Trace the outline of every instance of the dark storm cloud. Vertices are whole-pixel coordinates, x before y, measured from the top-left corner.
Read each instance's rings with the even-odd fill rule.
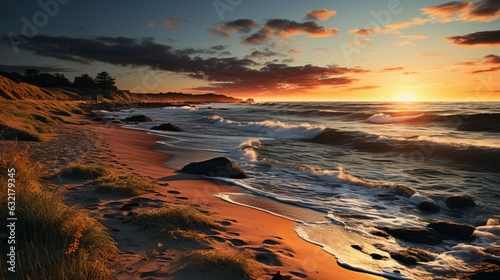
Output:
[[[303,89],[321,86],[332,86],[351,83],[356,80],[348,74],[367,72],[366,70],[334,66],[323,67],[310,65],[300,66],[290,66],[286,64],[271,63],[259,68],[257,63],[247,58],[241,59],[233,57],[224,58],[218,57],[203,58],[195,55],[201,53],[211,53],[213,49],[206,50],[186,49],[176,50],[170,46],[157,43],[151,38],[138,39],[122,37],[75,38],[63,36],[55,36],[39,35],[30,39],[29,44],[20,44],[20,48],[34,53],[41,56],[49,57],[86,64],[97,61],[122,66],[144,66],[156,69],[185,75],[192,78],[205,80],[211,83],[210,89],[219,91],[236,90],[241,91],[276,90],[286,86]],[[216,49],[224,49],[216,45]],[[8,38],[3,39],[8,43]]]
[[[54,66],[50,66],[28,65],[1,65],[0,63],[0,71],[24,73],[27,69],[36,69],[40,71],[41,72],[53,73],[72,72],[76,72],[77,70],[69,68],[60,67]]]
[[[472,46],[479,45],[483,45],[491,46],[500,45],[500,30],[496,30],[494,31],[486,31],[471,33],[461,36],[454,36],[446,37],[446,39],[454,44],[459,45]]]

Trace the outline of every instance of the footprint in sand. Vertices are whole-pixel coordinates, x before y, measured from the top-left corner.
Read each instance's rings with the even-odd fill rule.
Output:
[[[298,272],[292,271],[289,272],[289,273],[294,275],[300,278],[305,279],[308,277],[306,274]]]
[[[180,194],[180,192],[175,190],[171,190],[167,191],[167,193],[177,195],[175,194]]]
[[[267,239],[263,241],[263,244],[270,245],[277,245],[281,244],[281,243],[271,239]]]
[[[238,239],[229,239],[228,241],[233,245],[237,247],[244,246],[244,245],[248,245],[248,243],[242,240]]]
[[[281,261],[279,260],[278,256],[270,251],[265,253],[264,252],[260,253],[257,253],[255,256],[256,260],[261,263],[267,265],[277,266],[281,266],[283,265]]]

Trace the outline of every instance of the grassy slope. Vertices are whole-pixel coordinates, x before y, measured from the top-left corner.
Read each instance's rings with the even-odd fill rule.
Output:
[[[15,175],[9,176],[7,172],[1,172],[0,177],[1,182],[7,182],[9,178],[15,178],[15,203],[17,260],[17,279],[113,279],[113,273],[111,266],[118,253],[116,244],[107,231],[102,225],[88,215],[86,211],[77,207],[65,205],[63,197],[56,193],[46,190],[40,182],[40,177],[43,173],[42,166],[29,162],[27,151],[16,149],[15,141],[11,145],[3,148],[0,154],[0,170],[15,169]],[[8,193],[3,190],[0,194],[0,209],[7,209]],[[0,258],[2,274],[6,272],[6,247],[3,247]],[[0,219],[5,221],[7,217],[7,211],[0,211]],[[0,279],[6,276],[1,274]]]

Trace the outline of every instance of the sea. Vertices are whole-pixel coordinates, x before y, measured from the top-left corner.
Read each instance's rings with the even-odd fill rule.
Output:
[[[450,279],[471,271],[476,264],[485,259],[500,261],[500,256],[486,249],[500,247],[500,103],[448,102],[265,102],[252,104],[209,104],[175,107],[124,110],[104,113],[119,119],[143,113],[153,119],[153,123],[130,124],[125,127],[144,130],[164,137],[159,142],[173,157],[166,165],[178,170],[190,162],[225,156],[238,164],[250,177],[245,179],[213,178],[240,187],[241,193],[220,193],[215,195],[229,202],[258,209],[296,221],[295,231],[301,238],[316,244],[335,257],[339,264],[347,268],[395,279]],[[445,240],[438,245],[423,245],[377,234],[382,226],[401,227],[424,227],[436,219],[476,226],[472,240]],[[413,265],[405,265],[391,258],[389,253],[418,247],[431,254],[434,260]],[[469,195],[477,206],[449,209],[444,201],[451,195]],[[162,132],[149,130],[153,125],[172,123],[184,129],[184,132]],[[416,206],[424,200],[431,200],[441,208],[437,214],[423,211]]]

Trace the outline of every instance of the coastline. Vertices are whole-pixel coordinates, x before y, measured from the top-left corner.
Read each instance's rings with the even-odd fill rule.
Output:
[[[116,125],[106,125],[80,120],[81,125],[75,127],[96,136],[94,155],[82,158],[84,164],[88,162],[111,166],[125,173],[135,173],[159,182],[153,193],[139,196],[142,200],[158,206],[163,204],[181,206],[197,205],[224,226],[224,230],[216,236],[210,237],[212,247],[251,251],[258,255],[263,268],[257,279],[269,279],[278,271],[294,279],[384,279],[384,278],[343,268],[338,265],[335,258],[318,246],[300,238],[294,230],[296,222],[258,210],[228,202],[215,196],[215,194],[244,192],[242,189],[198,176],[177,173],[163,164],[172,157],[167,154],[156,143],[161,137],[141,131],[120,127]],[[148,257],[158,244],[155,235],[147,233],[135,227],[127,225],[127,229],[117,221],[113,221],[117,214],[115,210],[103,207],[111,203],[104,198],[98,204],[96,218],[113,230],[121,253],[117,274],[119,279],[130,279],[150,274],[151,279],[160,279],[168,273],[182,257],[181,253],[175,249],[167,260],[161,258],[153,259]],[[131,200],[121,199],[124,204]],[[71,127],[75,125],[64,125]],[[167,247],[165,253],[169,252]]]

